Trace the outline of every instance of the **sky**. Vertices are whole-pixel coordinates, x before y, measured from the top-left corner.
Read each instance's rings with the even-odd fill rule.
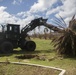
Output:
[[[0,24],[8,24],[6,23],[20,24],[21,26],[22,27],[29,23],[29,22],[35,18],[41,17],[46,18],[48,18],[48,22],[51,23],[52,23],[52,19],[53,21],[56,17],[59,18],[59,15],[63,18],[66,23],[68,24],[71,19],[73,15],[76,15],[76,0],[0,0]]]

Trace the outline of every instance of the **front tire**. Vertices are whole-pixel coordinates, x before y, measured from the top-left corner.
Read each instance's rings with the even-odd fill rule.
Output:
[[[11,42],[3,42],[1,46],[1,52],[4,53],[9,53],[13,52],[13,46]]]
[[[25,45],[26,50],[29,51],[35,51],[36,45],[34,41],[27,41]]]
[[[22,50],[29,51],[35,51],[36,45],[34,41],[25,41],[24,46],[23,45]]]

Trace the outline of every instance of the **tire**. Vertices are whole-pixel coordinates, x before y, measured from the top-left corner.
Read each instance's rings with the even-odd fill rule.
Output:
[[[36,45],[34,41],[27,41],[26,43],[25,41],[24,47],[26,51],[35,51]]]
[[[36,45],[34,41],[27,41],[25,47],[26,45],[26,50],[29,51],[35,51]]]
[[[13,52],[13,46],[11,42],[3,42],[1,46],[1,52],[4,53],[9,53]]]

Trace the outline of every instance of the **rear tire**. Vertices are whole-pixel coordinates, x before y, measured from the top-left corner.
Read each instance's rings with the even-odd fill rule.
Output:
[[[1,52],[4,53],[9,53],[13,52],[13,46],[11,42],[3,42],[1,46]]]

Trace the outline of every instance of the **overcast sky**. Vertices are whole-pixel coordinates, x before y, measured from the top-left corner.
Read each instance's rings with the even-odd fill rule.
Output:
[[[25,25],[31,21],[33,19],[38,17],[42,17],[41,16],[45,18],[48,18],[48,22],[52,23],[51,22],[51,20],[55,18],[53,17],[59,17],[58,14],[63,17],[67,24],[68,22],[72,17],[75,13],[76,15],[76,0],[0,0],[0,24],[12,23],[16,23],[24,26]]]

